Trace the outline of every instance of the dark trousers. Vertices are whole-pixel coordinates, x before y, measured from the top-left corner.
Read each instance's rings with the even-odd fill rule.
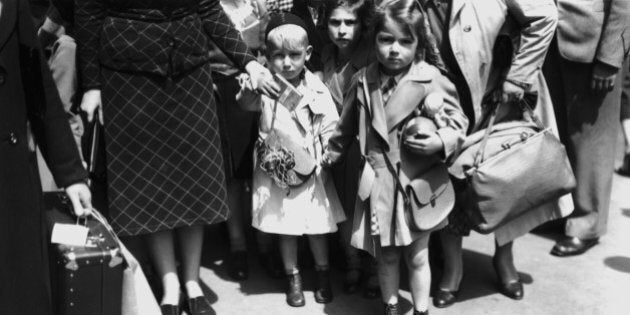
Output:
[[[619,129],[620,103],[622,75],[618,74],[614,90],[606,93],[593,93],[590,88],[593,68],[593,64],[578,63],[564,59],[559,53],[555,43],[551,47],[544,67],[544,71],[553,102],[561,138],[567,149],[577,181],[577,187],[573,194],[575,209],[566,224],[566,235],[586,239],[598,237],[605,234],[610,203],[617,134]]]

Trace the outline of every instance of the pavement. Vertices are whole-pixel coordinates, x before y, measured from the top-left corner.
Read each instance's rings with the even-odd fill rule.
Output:
[[[514,247],[515,264],[525,284],[525,299],[515,302],[496,291],[496,279],[491,263],[494,247],[493,237],[474,233],[464,240],[464,255],[465,275],[462,282],[458,302],[449,308],[441,309],[430,306],[430,314],[590,314],[615,315],[630,314],[630,179],[615,175],[607,234],[600,240],[600,244],[581,256],[559,258],[549,254],[555,239],[561,234],[548,231],[527,234],[516,241]],[[269,278],[261,269],[253,253],[249,255],[250,275],[248,280],[237,282],[227,276],[224,257],[227,250],[227,239],[222,227],[210,227],[207,232],[201,274],[205,292],[216,314],[271,314],[275,315],[292,314],[333,314],[340,315],[367,314],[382,314],[382,305],[379,299],[373,300],[364,299],[360,294],[348,295],[341,292],[343,273],[338,267],[333,270],[334,300],[331,304],[316,304],[313,295],[313,285],[314,271],[308,270],[304,271],[306,306],[299,308],[292,308],[286,304],[284,295],[285,281]],[[400,302],[405,314],[412,314],[411,298],[403,279]]]

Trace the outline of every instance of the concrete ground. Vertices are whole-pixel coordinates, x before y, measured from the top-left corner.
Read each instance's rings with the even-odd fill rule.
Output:
[[[515,302],[496,291],[496,278],[491,263],[494,247],[493,237],[474,233],[464,240],[464,253],[465,275],[461,285],[458,303],[446,309],[440,309],[430,306],[430,314],[600,314],[605,315],[630,314],[630,179],[615,175],[607,234],[600,240],[600,244],[581,256],[562,258],[551,256],[549,252],[559,234],[548,231],[528,234],[516,241],[514,246],[515,264],[525,284],[525,299]],[[291,308],[285,302],[285,281],[273,279],[264,274],[253,253],[249,256],[250,276],[248,280],[237,282],[229,278],[224,264],[228,243],[224,227],[218,225],[207,229],[201,275],[205,292],[217,314],[271,314],[275,315],[304,314],[362,315],[382,314],[382,305],[379,299],[369,300],[362,298],[360,294],[346,295],[341,291],[343,275],[339,267],[333,269],[335,299],[332,303],[324,305],[315,303],[313,296],[313,283],[314,273],[312,269],[302,271],[305,284],[306,306],[301,308]],[[401,281],[404,288],[400,290],[402,308],[408,314],[412,313],[410,296],[405,281]],[[138,254],[141,260],[147,259]]]
[[[431,314],[630,314],[630,179],[615,175],[608,232],[600,244],[581,256],[565,258],[559,258],[548,254],[557,235],[546,233],[529,234],[521,238],[515,243],[514,251],[516,265],[525,283],[525,299],[515,302],[497,292],[495,286],[497,279],[490,264],[494,249],[493,238],[474,233],[464,241],[465,276],[462,283],[458,303],[446,309],[430,308]],[[254,257],[250,257],[251,276],[247,281],[235,282],[227,276],[222,255],[226,240],[218,230],[209,230],[201,277],[216,314],[382,314],[382,306],[379,300],[369,300],[362,298],[360,294],[346,295],[341,292],[342,272],[338,269],[334,271],[334,284],[335,298],[332,303],[325,305],[315,303],[313,296],[313,270],[304,271],[306,286],[306,307],[292,308],[286,305],[283,291],[285,286],[284,280],[273,280],[263,273]],[[402,305],[407,314],[411,314],[411,298],[408,290],[401,290]],[[210,243],[223,245],[223,250],[218,250]]]

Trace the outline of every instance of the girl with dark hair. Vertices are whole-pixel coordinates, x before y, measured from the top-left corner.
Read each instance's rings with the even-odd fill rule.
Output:
[[[330,42],[322,51],[323,72],[324,82],[330,91],[339,113],[341,113],[343,104],[343,96],[346,91],[352,77],[357,71],[375,60],[371,39],[368,34],[370,20],[374,7],[373,1],[363,0],[337,0],[327,2],[324,17],[324,22]],[[358,145],[354,142],[346,159],[334,168],[333,175],[338,193],[347,217],[351,217],[354,210],[357,189],[360,153]],[[339,241],[345,255],[345,263],[346,272],[343,287],[345,293],[352,294],[358,291],[361,278],[363,273],[360,252],[350,245],[351,228],[352,224],[350,220],[340,224]],[[374,259],[370,259],[367,283],[364,293],[365,298],[376,298],[378,293],[378,283],[375,270],[376,263]]]
[[[449,206],[439,210],[439,220],[421,230],[413,229],[405,216],[408,204],[407,193],[402,188],[402,181],[410,175],[400,171],[410,168],[424,168],[423,174],[435,168],[443,168],[442,172],[448,182],[444,162],[456,152],[462,143],[468,120],[459,106],[455,87],[441,72],[435,50],[429,36],[423,15],[417,2],[412,0],[391,0],[382,2],[376,11],[373,34],[377,61],[362,70],[355,75],[344,98],[343,112],[336,131],[331,138],[324,160],[325,164],[332,164],[344,159],[350,145],[358,136],[361,150],[366,160],[363,167],[359,189],[360,200],[355,210],[351,244],[374,255],[378,262],[378,275],[386,314],[399,314],[398,301],[400,258],[404,257],[408,270],[415,314],[428,314],[429,295],[431,276],[428,261],[428,241],[431,231],[444,226]],[[425,118],[437,127],[432,131],[408,131],[406,122],[419,117]],[[428,111],[428,95],[440,96],[439,111],[443,120],[439,122]],[[413,154],[414,159],[402,159],[403,154]],[[424,162],[436,161],[430,164]]]

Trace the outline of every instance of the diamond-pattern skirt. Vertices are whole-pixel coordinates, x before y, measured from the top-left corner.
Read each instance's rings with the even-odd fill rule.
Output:
[[[109,209],[114,229],[122,236],[144,234],[188,226],[210,224],[225,221],[227,214],[225,180],[216,107],[212,92],[211,68],[206,64],[184,75],[172,79],[150,74],[133,74],[103,69],[101,73],[107,159]]]

